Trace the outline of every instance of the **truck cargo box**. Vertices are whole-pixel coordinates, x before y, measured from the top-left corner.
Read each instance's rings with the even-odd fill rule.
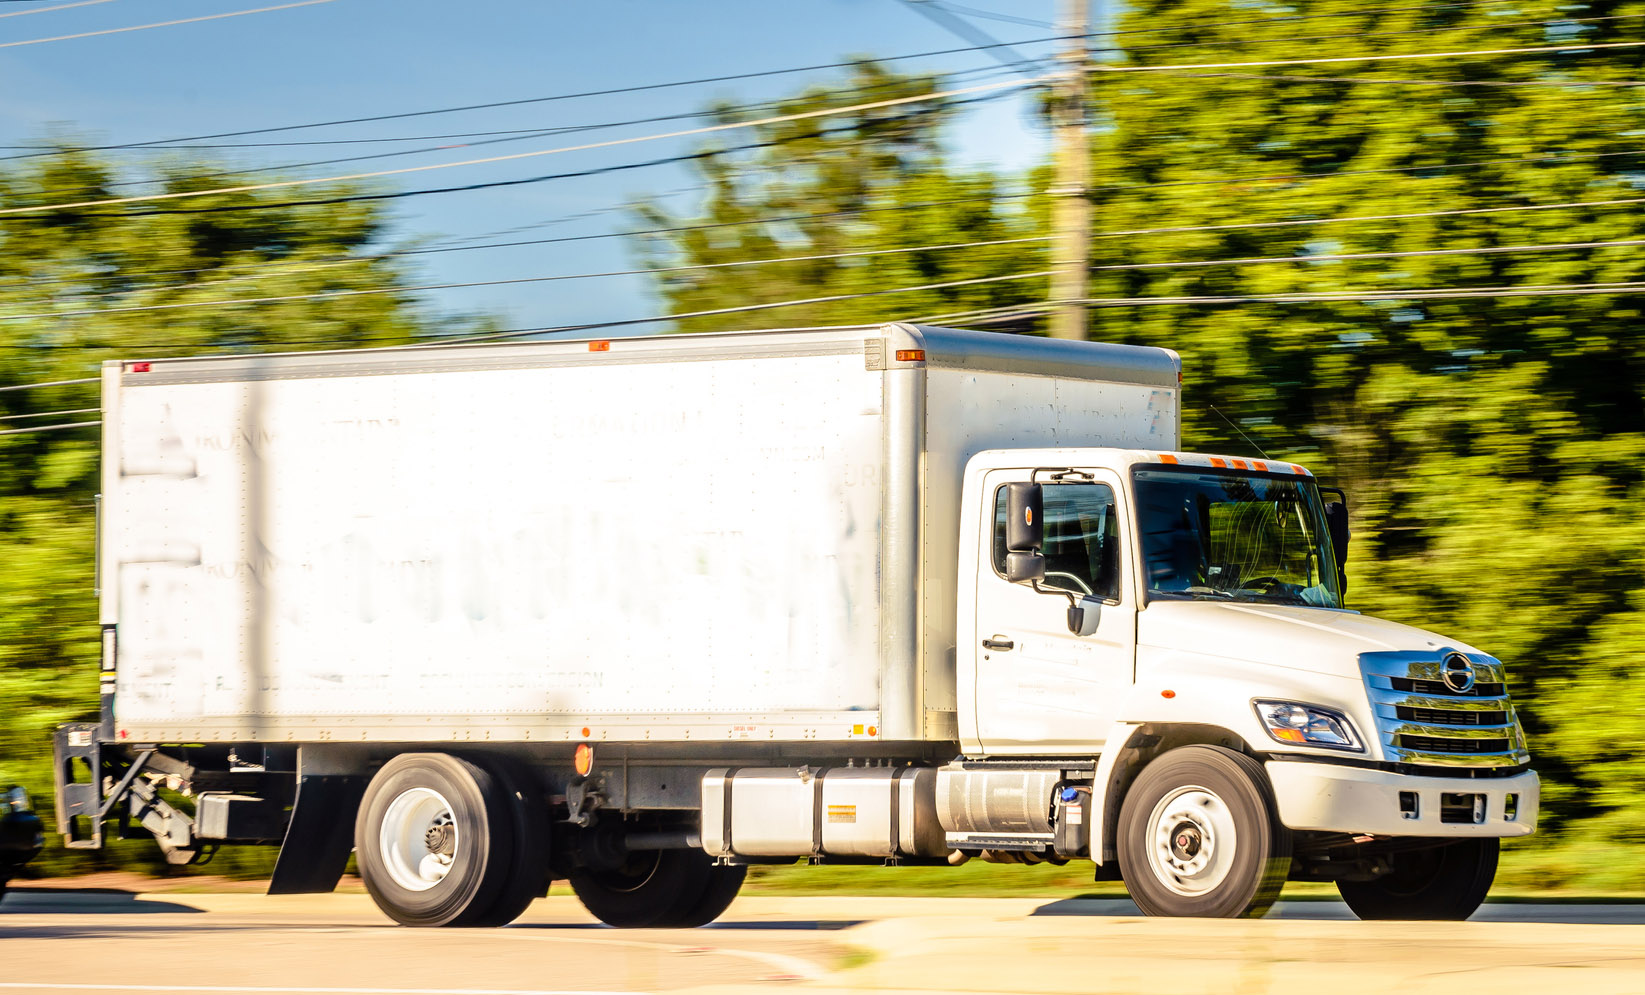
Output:
[[[100,544],[106,682],[117,737],[130,742],[956,740],[953,652],[960,471],[969,455],[986,448],[1097,445],[1177,449],[1179,364],[1170,351],[886,324],[834,329],[432,347],[111,363],[104,368],[104,492]]]

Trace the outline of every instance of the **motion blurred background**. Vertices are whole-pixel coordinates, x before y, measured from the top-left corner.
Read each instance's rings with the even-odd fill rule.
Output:
[[[1467,639],[1506,661],[1546,792],[1540,835],[1510,844],[1499,882],[1522,887],[1645,892],[1645,558],[1645,324],[1645,231],[1645,1],[1144,0],[1104,9],[1065,0],[860,0],[454,4],[321,0],[255,7],[233,0],[0,0],[0,782],[22,782],[50,812],[49,729],[95,711],[98,644],[92,554],[98,458],[96,367],[104,359],[374,346],[462,337],[577,337],[918,320],[1037,336],[1061,320],[1089,338],[1169,347],[1183,354],[1186,449],[1297,460],[1349,491],[1352,507],[1351,607]],[[163,866],[151,842],[70,856],[53,843],[35,873]],[[1050,280],[1076,228],[1090,236],[1083,286]],[[1056,174],[1058,154],[1085,163],[1084,184]],[[230,872],[257,873],[256,859],[224,857]]]

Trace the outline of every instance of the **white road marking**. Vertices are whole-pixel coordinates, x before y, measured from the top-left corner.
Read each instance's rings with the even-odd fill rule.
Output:
[[[0,982],[0,989],[16,990],[63,991],[234,993],[267,993],[271,995],[651,995],[645,992],[568,989],[474,989],[444,988],[422,989],[365,987],[244,986],[222,985],[177,985],[109,984]]]
[[[753,961],[786,975],[793,975],[809,981],[821,979],[826,973],[819,965],[799,957],[783,954],[721,946],[692,948],[694,955],[722,955]],[[597,937],[549,935],[526,928],[505,928],[492,932],[488,936],[543,942],[553,942],[631,947],[677,953],[683,952],[676,943],[670,943]]]

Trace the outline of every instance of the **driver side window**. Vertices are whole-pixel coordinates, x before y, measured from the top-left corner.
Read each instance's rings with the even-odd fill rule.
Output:
[[[1113,491],[1105,484],[1045,484],[1043,490],[1044,546],[1042,551],[1046,561],[1045,588],[1112,601],[1119,598],[1119,538]],[[1006,488],[996,489],[992,553],[993,569],[1003,577],[1006,551]]]

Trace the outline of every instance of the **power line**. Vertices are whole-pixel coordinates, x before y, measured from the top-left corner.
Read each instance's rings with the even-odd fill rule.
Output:
[[[1304,304],[1412,300],[1476,299],[1510,297],[1631,295],[1645,292],[1645,280],[1636,282],[1557,284],[1515,286],[1400,289],[1377,288],[1331,292],[1251,295],[1109,298],[1088,298],[1081,302],[1087,306],[1113,308],[1140,306],[1188,306],[1251,303]],[[980,322],[1039,316],[1050,312],[1059,302],[1043,302],[907,318],[910,322],[933,324],[949,321]]]
[[[984,31],[953,15],[940,4],[933,3],[928,0],[903,0],[905,5],[943,28],[969,42],[986,48],[998,58],[1009,56],[1019,65],[1026,65],[1032,68],[1023,72],[1029,75],[1045,73],[1046,67],[1038,60],[1026,59]]]
[[[710,117],[715,111],[696,110],[627,120],[539,129],[523,129],[467,135],[432,136],[426,139],[406,138],[392,141],[436,140],[440,138],[482,138],[478,141],[437,145],[321,160],[199,173],[180,176],[169,175],[148,179],[117,181],[105,185],[112,188],[195,181],[225,176],[273,174],[312,167],[373,160],[514,142],[565,134],[578,133],[645,124]],[[723,113],[745,113],[781,106],[782,100],[746,104],[724,109]],[[991,66],[978,70],[968,70],[945,75],[947,79],[999,73]],[[70,187],[38,192],[42,196],[73,192]],[[974,101],[954,101],[950,106],[962,106]],[[1008,92],[996,96],[1010,96]]]
[[[1046,237],[1018,238],[893,248],[685,265],[659,268],[583,273],[434,285],[381,287],[250,298],[102,308],[88,308],[19,314],[0,315],[0,321],[188,309],[205,307],[276,303],[452,289],[644,275],[654,275],[738,267],[912,253],[1047,241]],[[239,281],[217,281],[203,284],[144,288],[157,291],[176,291]],[[322,266],[305,269],[284,270],[272,275],[285,276],[314,271]],[[121,296],[116,294],[94,296]]]
[[[114,2],[114,0],[77,0],[77,2],[61,3],[35,9],[5,13],[0,13],[0,19],[37,14]]]
[[[543,96],[325,121],[119,144],[82,146],[3,157],[0,161],[84,152],[144,148],[259,134],[269,134],[353,124],[376,122],[585,98],[642,92],[664,89],[850,67],[860,64],[864,60],[852,60],[784,69],[696,78],[692,79]],[[917,53],[871,61],[894,62],[979,51],[978,46]]]
[[[562,326],[553,328],[452,337],[430,347],[522,337],[528,335],[545,334],[664,322],[690,318],[705,317],[814,304],[829,303],[887,295],[1008,281],[1047,277],[1053,272],[1045,270],[999,276],[979,278],[803,299],[738,306],[641,318]]]
[[[1628,294],[1645,292],[1645,281],[1629,282],[1530,285],[1520,286],[1468,287],[1407,289],[1373,289],[1326,292],[1259,295],[1231,295],[1225,296],[1091,299],[1086,304],[1103,307],[1120,307],[1138,305],[1171,305],[1263,302],[1272,303],[1332,303],[1337,302],[1515,297]]]
[[[102,36],[223,19],[317,5],[334,2],[334,0],[297,0],[293,2],[278,5],[125,27],[99,30],[35,39],[7,42],[0,42],[0,49]]]
[[[811,111],[806,111],[656,134],[451,162],[326,177],[289,180],[197,191],[184,191],[108,199],[0,209],[0,215],[11,216],[52,211],[140,203],[354,181],[519,160],[563,153],[599,149],[659,140],[695,136],[937,100],[963,95],[1026,86],[1024,81],[1007,81]]]
[[[1093,188],[1100,190],[1125,190],[1156,189],[1189,186],[1224,185],[1287,180],[1332,179],[1341,177],[1413,172],[1424,172],[1476,166],[1534,162],[1555,162],[1574,161],[1621,156],[1645,156],[1645,150],[1633,150],[1604,153],[1550,154],[1403,166],[1383,167],[1355,170],[1324,171],[1198,180],[1169,181],[1137,184],[1114,184]]]
[[[1645,198],[1622,199],[1562,203],[1539,205],[1517,205],[1483,208],[1457,209],[1368,216],[1354,215],[1310,219],[1187,226],[1177,226],[1093,232],[1094,235],[1108,237],[1153,234],[1272,228],[1369,221],[1379,221],[1567,209],[1636,204],[1645,203]]]
[[[864,60],[849,60],[791,68],[724,75],[631,86],[361,117],[137,142],[83,146],[39,151],[17,156],[0,157],[0,161],[84,152],[135,149],[225,138],[391,120],[557,101],[760,78],[850,67]],[[1370,8],[1314,14],[1215,22],[1222,27],[1293,22],[1405,12],[1468,8],[1497,5],[1516,0],[1470,0],[1458,2]],[[992,45],[975,46],[927,51],[871,60],[877,62],[896,62],[983,51],[996,47],[1055,43],[1065,39],[1055,35]],[[1182,25],[1087,33],[1087,39],[1168,32],[1212,19],[1203,19]],[[1167,47],[1193,47],[1186,44]]]
[[[1645,41],[1595,44],[1574,43],[1556,46],[1417,53],[1399,53],[1300,59],[1170,65],[1124,66],[1096,65],[1088,67],[1088,73],[1125,73],[1209,69],[1348,63],[1440,58],[1452,58],[1522,54],[1573,53],[1602,50],[1645,47]]]
[[[193,208],[158,208],[141,211],[89,216],[128,219],[172,215],[207,214],[279,209],[401,199],[420,196],[501,188],[598,175],[710,158],[735,153],[774,147],[810,138],[859,130],[860,125],[853,123],[785,136],[771,140],[721,148],[714,148],[655,159],[505,180],[477,182],[444,187],[380,193],[342,194],[330,197]],[[947,103],[948,108],[997,99],[1008,94],[998,93]],[[881,123],[920,117],[922,112],[881,119]],[[49,210],[52,206],[34,206],[22,210],[35,211]],[[0,221],[12,220],[5,211],[0,211]]]
[[[1093,270],[1114,271],[1138,271],[1175,268],[1233,266],[1279,263],[1319,263],[1364,260],[1445,256],[1523,253],[1645,245],[1645,239],[1619,240],[1478,247],[1358,253],[1234,258],[1219,260],[1192,260],[1095,266]]]
[[[16,391],[28,389],[74,385],[100,382],[98,377],[30,383],[15,385],[0,386],[0,392]]]
[[[1594,17],[1553,17],[1524,21],[1483,24],[1458,24],[1439,29],[1428,27],[1376,32],[1346,32],[1327,35],[1305,36],[1282,39],[1287,46],[1300,43],[1351,38],[1357,39],[1394,37],[1415,34],[1431,35],[1439,31],[1475,31],[1486,30],[1497,32],[1508,28],[1568,24],[1594,23],[1641,18],[1645,15],[1614,15]],[[1247,39],[1233,38],[1218,40],[1212,43],[1177,43],[1158,45],[1128,46],[1123,51],[1131,54],[1188,47],[1238,47],[1272,44],[1274,39],[1256,38]]]
[[[1625,80],[1536,80],[1529,81],[1467,80],[1429,80],[1275,74],[1211,73],[1175,73],[1171,75],[1187,78],[1261,80],[1286,83],[1293,82],[1326,82],[1365,85],[1384,84],[1454,88],[1477,87],[1504,88],[1560,88],[1575,89],[1605,87],[1618,87],[1627,88],[1645,86],[1645,81]]]
[[[662,315],[639,318],[559,326],[516,329],[465,336],[448,336],[421,346],[397,346],[377,348],[440,348],[456,345],[521,337],[665,322],[688,318],[713,316],[833,302],[897,294],[1045,277],[1051,271],[1037,271],[836,295]],[[0,390],[17,390],[58,384],[25,384],[0,388]],[[97,383],[96,377],[59,383]],[[130,349],[146,347],[129,345],[122,348]],[[173,346],[149,346],[148,348],[168,348]],[[288,345],[304,343],[287,342],[278,344]],[[306,340],[311,343],[331,340]]]
[[[404,256],[576,242],[805,221],[940,207],[983,200],[1020,200],[1034,195],[1003,193],[972,197],[730,221],[480,244],[403,249],[363,256],[352,256],[317,261],[317,265],[334,263],[340,265],[387,260]],[[1456,209],[1377,215],[1348,215],[1331,217],[1204,225],[1187,225],[1094,231],[1092,236],[1105,237],[1313,226],[1331,224],[1619,206],[1645,203],[1645,197],[1604,200]],[[182,270],[140,271],[120,274],[127,277],[183,275],[213,271],[214,267]],[[0,286],[16,287],[45,285],[68,282],[74,278],[64,277],[51,280],[30,280]],[[1560,161],[1564,156],[1530,157],[1532,161]],[[1246,177],[1205,182],[1222,183],[1246,182]],[[1483,163],[1516,162],[1522,159],[1484,160]],[[1399,167],[1395,171],[1433,167]],[[234,277],[217,283],[238,282]],[[266,261],[254,265],[264,268]],[[1634,153],[1602,153],[1606,155]]]
[[[6,415],[0,415],[0,421],[10,421],[63,416],[100,412],[100,408],[83,408],[31,413]]]
[[[85,421],[79,422],[50,425],[19,429],[12,429],[0,430],[0,436],[7,436],[39,433],[58,430],[79,428],[100,425],[101,421]]]
[[[942,200],[846,209],[833,211],[786,215],[736,221],[706,223],[614,232],[598,233],[472,245],[459,245],[401,249],[371,255],[339,257],[316,261],[342,264],[387,260],[403,256],[588,241],[624,237],[658,235],[736,227],[787,223],[924,209],[989,200],[1021,200],[1033,195],[1027,194],[1000,193]],[[143,271],[118,274],[127,277],[182,275],[209,272],[216,268]],[[74,278],[64,277],[48,280],[29,280],[0,285],[0,289],[68,282]],[[609,208],[550,222],[557,223],[621,209]],[[266,267],[269,260],[247,265]]]
[[[964,6],[944,0],[921,0],[925,3],[942,8],[952,13],[1025,26],[1051,29],[1055,27],[1052,23],[1046,21],[1020,17]]]

